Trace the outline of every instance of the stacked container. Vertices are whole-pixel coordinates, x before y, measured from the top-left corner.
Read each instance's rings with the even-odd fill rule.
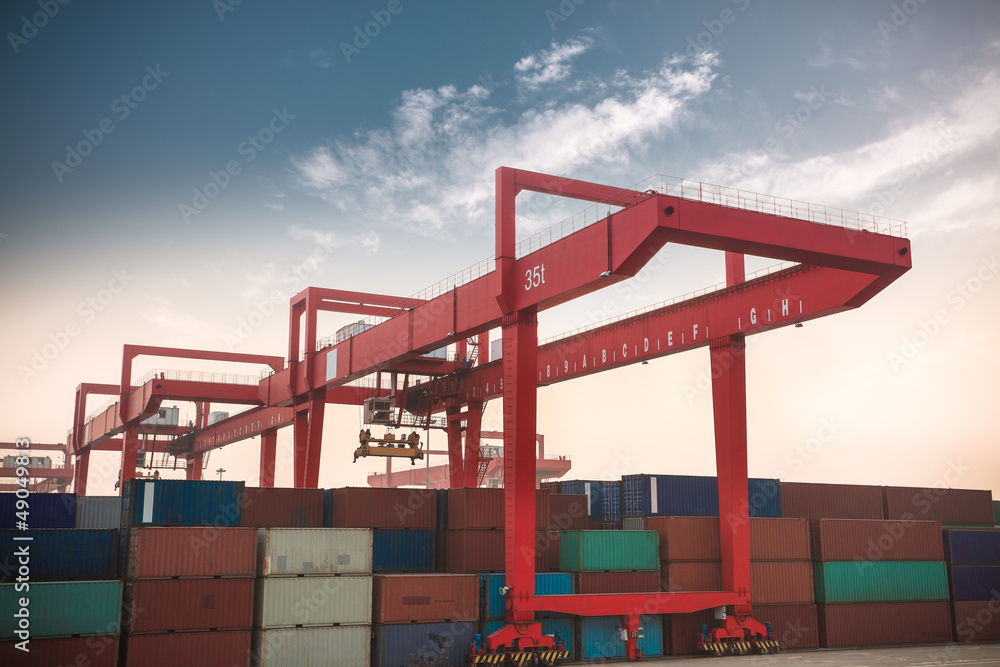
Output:
[[[324,527],[324,491],[320,489],[280,488],[269,488],[247,487],[240,499],[242,513],[241,524],[246,527],[263,528],[297,527],[312,528]]]
[[[78,496],[76,503],[76,515],[75,528],[80,529],[119,529],[121,525],[122,511],[122,496]]]
[[[944,526],[978,526],[991,527],[993,523],[993,516],[991,492],[983,490],[902,487],[886,486],[882,488],[884,518],[891,520],[927,520],[938,521]]]
[[[1000,501],[992,500],[993,520],[994,526],[1000,526]]]
[[[814,563],[814,574],[821,647],[839,647],[884,644],[945,642],[951,639],[951,614],[948,603],[948,582],[938,522],[864,520],[818,520],[811,525]]]
[[[445,508],[439,514],[447,529],[444,540],[445,557],[442,569],[455,573],[503,572],[505,568],[504,511],[504,489],[480,488],[447,489],[439,502],[445,502]],[[558,538],[549,532],[551,518],[550,493],[538,491],[536,495],[536,566],[539,571],[553,569]]]
[[[334,664],[349,667],[368,667],[370,656],[372,609],[372,531],[368,529],[339,529],[274,528],[258,530],[257,575],[253,605],[252,665],[262,667],[294,664],[301,667]]]
[[[29,507],[24,521],[26,525],[23,529],[71,529],[75,527],[76,507],[76,494],[56,493],[30,493],[27,499]],[[0,530],[22,529],[17,524],[22,520],[18,513],[24,511],[17,507],[17,493],[0,493]]]
[[[602,482],[598,480],[573,480],[571,481],[564,481],[559,483],[559,493],[563,494],[582,495],[586,496],[587,500],[588,517],[593,518],[599,518],[603,516],[601,489]]]
[[[788,482],[780,482],[781,497],[780,504],[782,517],[790,518],[823,519],[866,519],[877,520],[884,519],[882,488],[877,486],[838,484],[823,484]]]
[[[955,639],[961,642],[983,641],[1000,639],[1000,615],[996,611],[1000,605],[1000,530],[951,529],[943,531],[945,556],[948,563],[952,599]]]
[[[621,529],[622,512],[621,505],[621,495],[622,483],[619,481],[602,481],[600,488],[602,529]]]
[[[679,516],[719,516],[717,479],[713,477],[670,475],[644,475],[626,475],[622,479],[622,514],[626,517]],[[750,478],[748,482],[748,506],[739,509],[739,515],[733,519],[745,519],[751,517],[777,517],[784,516],[781,511],[781,487],[778,480]]]

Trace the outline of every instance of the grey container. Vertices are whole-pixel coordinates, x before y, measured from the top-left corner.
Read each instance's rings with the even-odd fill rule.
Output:
[[[122,500],[120,496],[78,496],[77,501],[76,522],[74,526],[78,529],[119,529],[121,522],[121,506]]]
[[[367,529],[321,528],[270,528],[258,530],[257,575],[265,577],[278,576],[372,574],[372,531]]]
[[[255,628],[252,635],[251,654],[251,667],[283,667],[291,665],[298,667],[328,667],[333,664],[339,667],[369,667],[371,650],[371,626],[367,625],[349,626],[293,628],[283,629],[269,629]]]
[[[372,576],[347,576],[329,577],[311,576],[307,577],[278,577],[258,578],[255,585],[254,626],[265,629],[343,625],[370,625],[372,616]]]

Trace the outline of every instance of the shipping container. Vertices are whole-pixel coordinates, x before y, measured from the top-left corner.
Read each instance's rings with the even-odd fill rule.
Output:
[[[655,571],[659,569],[658,535],[652,531],[563,531],[560,535],[560,570],[569,572],[588,571],[596,572],[609,571],[635,571],[644,570]]]
[[[812,557],[810,542],[809,524],[807,520],[791,518],[761,518],[751,518],[749,522],[750,534],[750,558],[755,561],[809,561]]]
[[[446,530],[446,537],[446,564],[448,572],[463,573],[500,572],[505,571],[505,548],[504,531],[490,530]]]
[[[547,527],[559,530],[583,530],[588,528],[588,498],[584,495],[552,494],[549,498],[551,516]],[[539,530],[545,526],[538,526]]]
[[[371,626],[345,626],[283,629],[254,629],[251,642],[251,667],[369,667],[371,647]]]
[[[993,500],[992,504],[993,512],[993,521],[995,526],[1000,526],[1000,501]]]
[[[256,569],[257,530],[252,528],[224,527],[220,528],[206,527],[147,527],[131,529],[124,578],[131,579],[214,577],[254,577]]]
[[[665,591],[672,592],[701,591],[721,591],[723,584],[722,580],[721,563],[717,561],[664,561],[661,566],[661,585]]]
[[[0,531],[0,582],[11,582],[17,577],[20,557],[16,555],[19,550],[27,548],[29,555],[30,581],[104,580],[116,578],[118,547],[118,530],[84,530],[54,529],[52,530]]]
[[[601,660],[619,658],[624,658],[626,654],[625,644],[621,636],[621,616],[606,616],[604,617],[585,617],[580,620],[580,633],[581,655],[583,660]],[[640,626],[640,637],[636,643],[644,658],[663,655],[662,621],[659,615],[642,615],[639,620]]]
[[[882,486],[884,518],[891,520],[929,520],[953,524],[993,526],[992,500],[990,491],[982,490],[903,487]]]
[[[953,597],[954,601],[984,601],[1000,599],[1000,564],[990,566],[952,566],[950,570]]]
[[[122,496],[77,496],[75,528],[80,529],[119,529],[121,525],[122,513]]]
[[[621,481],[602,481],[600,486],[601,502],[601,518],[603,522],[618,522],[622,519],[621,504]]]
[[[569,661],[575,661],[577,658],[575,625],[576,619],[568,617],[537,618],[541,625],[541,631],[543,635],[552,635],[558,647],[562,643],[562,649],[570,652]],[[491,634],[505,625],[506,621],[497,619],[479,621],[478,629],[483,641]],[[559,663],[564,664],[566,660]]]
[[[0,642],[0,664],[19,667],[55,667],[59,666],[72,667],[84,666],[89,667],[118,667],[119,638],[115,635],[101,637],[81,637],[54,639],[30,639],[30,652],[25,652],[15,647],[18,642]]]
[[[375,576],[373,582],[373,623],[380,624],[387,623],[473,621],[479,618],[479,605],[480,583],[479,576],[474,574],[397,574]]]
[[[430,530],[374,530],[372,534],[372,569],[376,572],[417,572],[434,570],[434,532]]]
[[[770,623],[773,639],[779,641],[782,652],[819,648],[819,634],[816,605],[753,605],[751,617],[762,623]],[[672,614],[667,617],[671,654],[675,656],[701,654],[697,647],[703,624],[710,629],[716,626],[717,622],[712,609],[688,614]]]
[[[350,625],[370,625],[372,616],[372,576],[311,576],[290,578],[278,577],[260,578],[256,580],[254,607],[254,626],[266,628],[322,626],[335,624]]]
[[[939,561],[944,560],[940,524],[932,521],[900,521],[823,519],[811,522],[810,528],[813,556],[817,561],[849,561],[858,560],[867,561],[896,560],[915,561],[920,560]]]
[[[660,592],[660,571],[643,571],[641,572],[581,572],[577,574],[577,593],[584,594]]]
[[[874,486],[839,484],[824,484],[789,482],[781,482],[781,516],[787,518],[821,519],[828,518],[851,519],[884,519],[881,487]]]
[[[719,520],[714,517],[646,517],[643,521],[647,530],[655,530],[659,535],[661,559],[671,561],[700,561],[721,559]],[[807,520],[774,518],[750,518],[749,523],[751,560],[810,560],[809,526]]]
[[[956,601],[953,606],[954,612],[955,640],[962,643],[992,641],[1000,640],[1000,616],[997,598],[987,601]]]
[[[622,477],[622,511],[624,516],[719,516],[717,481],[715,477],[671,475],[630,475]],[[762,517],[781,517],[781,487],[777,479],[748,478],[748,505],[740,509],[737,518]]]
[[[622,521],[622,530],[645,530],[645,517],[624,517]]]
[[[206,579],[140,580],[126,583],[122,634],[146,634],[177,631],[182,632],[227,629],[251,629],[253,621],[254,579]]]
[[[322,489],[246,487],[241,500],[241,525],[245,527],[266,528],[296,527],[301,528],[324,528],[324,493]]]
[[[257,529],[257,576],[339,575],[346,574],[368,574],[372,572],[373,556],[372,533],[371,529],[295,528]]]
[[[0,530],[20,529],[18,523],[24,521],[28,529],[75,529],[76,517],[76,495],[67,493],[36,493],[32,492],[24,499],[28,505],[26,509],[18,509],[16,493],[0,493]]]
[[[437,493],[435,489],[379,488],[348,487],[332,489],[331,504],[331,526],[342,528],[417,529],[432,529],[436,528],[437,512]]]
[[[134,479],[125,482],[122,498],[122,528],[145,526],[194,526],[198,525],[227,526],[241,526],[240,498],[244,489],[244,482],[224,481],[162,480]]]
[[[468,663],[471,644],[474,640],[477,624],[473,622],[454,622],[452,623],[430,623],[381,625],[373,626],[373,650],[372,663],[373,667],[395,667],[412,665],[411,656],[438,667],[461,667]]]
[[[485,529],[504,530],[505,501],[504,496],[504,489],[492,488],[460,488],[448,490],[448,508],[447,525],[450,530]],[[549,492],[537,491],[536,496],[535,529],[548,529],[551,515]]]
[[[248,667],[250,662],[251,630],[234,631],[224,631],[134,635],[122,638],[123,645],[121,667],[176,667],[180,665],[208,665],[224,667]]]
[[[543,491],[547,491],[551,493],[556,494],[561,493],[560,488],[562,482],[555,480],[547,480],[539,483],[539,489]]]
[[[855,603],[878,602],[931,601],[949,600],[946,565],[942,562],[924,561],[856,561],[852,562],[818,562],[813,564],[816,603]]]
[[[505,574],[501,573],[479,575],[480,597],[480,617],[486,619],[495,619],[504,618],[506,597],[499,590],[505,586]],[[574,593],[574,587],[573,574],[553,572],[551,573],[535,573],[535,596],[558,595],[569,595]]]
[[[18,621],[14,614],[21,608],[19,602],[23,599],[29,599],[30,626],[31,638],[36,639],[70,637],[79,635],[92,636],[118,635],[120,631],[119,619],[122,597],[122,583],[118,581],[100,581],[96,582],[64,582],[30,583],[30,591],[15,591],[16,584],[0,584],[0,608],[3,612],[0,616],[0,641],[15,640]]]
[[[560,531],[556,530],[536,531],[536,572],[555,572],[559,570],[559,541]]]
[[[781,605],[812,604],[814,600],[814,590],[812,576],[812,564],[807,561],[798,561],[776,562],[759,561],[750,563],[751,585],[751,602],[753,606],[777,604]]]
[[[1000,530],[966,530],[944,530],[942,534],[945,558],[949,562],[956,565],[981,565],[1000,564]]]
[[[600,518],[602,515],[602,502],[600,490],[601,486],[601,482],[597,480],[575,480],[571,481],[565,481],[560,483],[560,493],[564,494],[583,495],[587,497],[588,516],[591,518]]]
[[[324,499],[323,522],[323,527],[332,527],[333,489],[324,489]]]
[[[817,607],[820,632],[820,645],[825,648],[890,644],[945,643],[952,640],[951,615],[948,602],[936,602],[869,603],[861,604],[822,604]]]

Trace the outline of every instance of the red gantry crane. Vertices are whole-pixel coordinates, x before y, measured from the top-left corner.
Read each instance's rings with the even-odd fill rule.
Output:
[[[480,480],[480,433],[484,401],[503,397],[507,623],[473,649],[473,663],[549,662],[561,654],[534,618],[541,611],[584,616],[620,616],[628,659],[638,659],[639,614],[689,613],[714,608],[728,612],[700,638],[702,647],[716,653],[770,652],[776,647],[765,626],[753,619],[750,603],[749,521],[720,521],[724,591],[535,596],[536,388],[700,347],[710,348],[720,517],[746,518],[748,510],[745,343],[746,336],[859,307],[912,267],[904,222],[684,180],[655,177],[629,190],[500,166],[496,173],[496,255],[411,299],[310,287],[292,299],[288,358],[126,346],[120,386],[80,385],[70,446],[77,457],[77,490],[84,492],[88,453],[124,433],[122,479],[134,477],[139,426],[166,399],[196,401],[200,422],[167,447],[192,463],[214,448],[261,434],[261,486],[272,486],[276,428],[293,425],[295,486],[317,488],[325,403],[362,404],[367,398],[388,396],[397,412],[394,426],[426,427],[433,414],[445,412],[451,487],[477,486]],[[714,249],[725,254],[726,284],[538,344],[537,325],[539,312],[633,277],[667,243]],[[133,387],[130,362],[138,353],[266,364],[270,368],[258,384],[152,376]],[[517,243],[514,200],[524,190],[594,202],[597,207]],[[317,340],[316,314],[323,310],[368,315],[371,319],[332,339]],[[209,401],[252,405],[252,409],[209,426],[202,422]],[[119,402],[85,421],[83,415],[87,393],[119,393]],[[748,254],[792,263],[779,269],[746,276],[743,258]],[[491,361],[478,348],[498,325],[502,331],[502,359]],[[457,352],[451,357],[437,353],[450,345]],[[361,385],[374,374],[374,386]]]

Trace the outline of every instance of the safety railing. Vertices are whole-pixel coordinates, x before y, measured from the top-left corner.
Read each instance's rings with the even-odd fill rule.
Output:
[[[156,369],[149,372],[137,381],[136,385],[139,389],[148,382],[154,379],[213,383],[220,384],[253,385],[258,384],[258,379],[255,375],[194,371],[173,370]]]

